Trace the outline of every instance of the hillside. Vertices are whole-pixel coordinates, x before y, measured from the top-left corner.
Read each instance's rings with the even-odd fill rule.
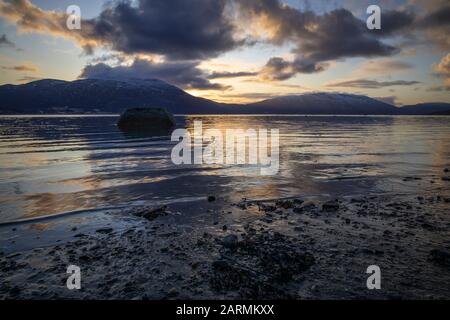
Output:
[[[19,85],[6,85],[0,86],[0,114],[82,114],[121,113],[125,108],[136,107],[157,106],[164,107],[175,114],[324,114],[355,115],[369,115],[414,114],[418,115],[433,114],[446,114],[450,108],[450,104],[442,103],[428,103],[411,106],[406,106],[399,108],[381,101],[361,95],[334,93],[315,93],[278,97],[246,105],[224,104],[193,96],[178,88],[165,82],[154,79],[109,80],[97,79],[84,79],[73,81],[46,79]]]

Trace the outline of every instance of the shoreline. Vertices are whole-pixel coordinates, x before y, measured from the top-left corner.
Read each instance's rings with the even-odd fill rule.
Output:
[[[106,226],[103,218],[86,232],[81,228],[73,230],[65,241],[23,251],[0,255],[0,299],[262,299],[450,299],[450,289],[446,284],[450,283],[450,215],[450,193],[437,196],[385,195],[321,200],[295,199],[278,199],[261,201],[246,199],[234,204],[220,198],[155,208],[137,207],[104,213],[105,219],[112,218]],[[370,265],[379,265],[382,273],[382,290],[368,290],[366,286],[366,268]],[[81,267],[81,290],[68,290],[66,269],[71,263]],[[44,229],[41,233],[44,238],[49,231]]]

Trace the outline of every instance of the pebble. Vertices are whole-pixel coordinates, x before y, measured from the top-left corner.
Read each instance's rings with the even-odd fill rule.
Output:
[[[167,295],[169,297],[174,297],[178,295],[179,294],[176,288],[174,287],[172,287],[172,288],[168,290]]]
[[[222,245],[227,248],[232,249],[236,247],[238,243],[238,238],[236,235],[232,234],[231,234],[229,235],[228,235],[222,239]]]
[[[322,205],[322,210],[325,211],[337,211],[339,208],[339,203],[336,201],[328,201]]]
[[[101,228],[96,230],[97,233],[108,234],[112,232],[114,230],[111,228]]]

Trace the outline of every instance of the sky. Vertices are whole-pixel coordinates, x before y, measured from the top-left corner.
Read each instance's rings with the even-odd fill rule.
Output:
[[[130,78],[157,78],[179,87],[194,95],[222,102],[241,103],[257,101],[281,95],[293,95],[311,92],[342,92],[367,95],[399,106],[424,102],[450,102],[450,2],[446,0],[367,1],[363,0],[288,0],[124,0],[120,1],[82,0],[0,0],[0,84],[19,84],[46,78],[60,79],[70,81],[85,78],[123,79]],[[366,25],[368,5],[377,4],[381,10],[381,29],[370,30]],[[81,29],[68,29],[66,8],[71,5],[77,5],[81,12]]]

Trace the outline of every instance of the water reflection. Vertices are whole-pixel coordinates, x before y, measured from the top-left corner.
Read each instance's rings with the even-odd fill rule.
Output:
[[[443,168],[450,165],[450,128],[447,117],[371,117],[295,116],[190,116],[177,118],[177,125],[192,130],[194,121],[202,120],[204,129],[243,129],[278,128],[280,133],[280,171],[276,176],[260,176],[258,165],[188,165],[174,166],[170,158],[171,150],[175,143],[167,136],[122,133],[115,125],[118,117],[86,117],[0,118],[0,222],[19,218],[59,213],[67,211],[147,201],[154,202],[200,197],[218,193],[233,200],[241,198],[272,198],[297,195],[326,194],[332,195],[377,192],[431,192],[449,188],[440,178]],[[402,180],[407,176],[415,176],[423,179],[413,184]]]

